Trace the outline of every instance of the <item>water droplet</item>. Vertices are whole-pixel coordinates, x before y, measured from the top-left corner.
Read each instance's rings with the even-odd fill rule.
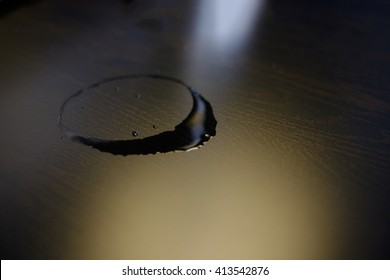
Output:
[[[115,86],[115,91],[119,91],[120,89],[120,87],[119,86]]]
[[[58,126],[64,134],[74,141],[98,149],[99,151],[111,153],[115,155],[153,154],[180,151],[186,151],[198,149],[213,136],[215,136],[217,123],[210,103],[201,95],[186,84],[178,79],[160,75],[130,75],[113,78],[110,78],[90,86],[77,92],[68,98],[62,105],[59,112]],[[185,119],[175,126],[174,130],[170,131],[164,131],[157,134],[140,139],[130,139],[126,140],[98,138],[78,132],[65,125],[62,120],[65,109],[71,101],[77,98],[84,93],[97,88],[102,85],[113,82],[134,79],[138,78],[163,80],[177,84],[183,87],[186,91],[190,93],[193,101],[192,108],[190,112]],[[138,137],[139,133],[135,130],[131,133],[133,137]],[[157,124],[152,124],[153,128],[158,128]],[[136,94],[137,99],[141,97],[141,94]]]
[[[136,98],[140,98],[141,96],[141,94],[136,94]]]

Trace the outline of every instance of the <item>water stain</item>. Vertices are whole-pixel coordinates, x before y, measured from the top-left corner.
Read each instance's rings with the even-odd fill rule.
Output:
[[[106,152],[116,155],[141,155],[171,152],[172,151],[185,151],[192,150],[201,146],[215,135],[217,122],[214,116],[212,108],[209,102],[201,95],[185,83],[178,79],[161,75],[151,75],[137,74],[133,75],[115,77],[103,80],[77,92],[68,98],[62,105],[59,112],[58,125],[59,129],[67,136],[74,141],[94,148],[102,152]],[[63,122],[63,114],[69,102],[75,99],[90,89],[96,88],[104,84],[127,79],[137,79],[142,78],[158,79],[176,83],[183,86],[191,94],[193,102],[192,108],[188,116],[171,131],[167,131],[151,136],[139,139],[123,140],[113,140],[93,137],[76,131],[66,126]],[[134,130],[132,136],[139,136],[134,135]]]

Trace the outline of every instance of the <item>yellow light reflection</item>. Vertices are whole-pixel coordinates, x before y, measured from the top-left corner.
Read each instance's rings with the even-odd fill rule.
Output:
[[[108,178],[101,183],[108,190],[92,198],[84,217],[80,222],[85,225],[84,231],[74,239],[71,248],[78,248],[79,251],[72,251],[72,256],[78,258],[117,259],[263,259],[330,258],[338,253],[340,243],[336,237],[338,222],[332,218],[340,214],[327,205],[327,198],[322,194],[310,192],[316,181],[315,175],[302,173],[300,165],[296,168],[282,169],[272,161],[266,160],[261,161],[259,155],[241,158],[237,152],[231,157],[221,153],[213,154],[216,160],[212,160],[206,151],[164,155],[165,159],[157,158],[141,161],[138,168],[133,165],[125,166],[125,160],[116,166],[115,177]],[[200,164],[205,160],[209,161],[204,165]]]

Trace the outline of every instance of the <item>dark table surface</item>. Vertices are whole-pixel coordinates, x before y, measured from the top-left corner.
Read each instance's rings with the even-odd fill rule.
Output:
[[[208,0],[58,1],[0,1],[0,250],[1,258],[48,259],[390,259],[390,78],[390,5],[387,0],[355,1]],[[198,150],[144,155],[115,156],[72,141],[57,126],[59,111],[65,100],[77,92],[106,79],[139,73],[169,76],[181,80],[198,91],[211,105],[217,122],[216,135]],[[139,139],[172,129],[188,114],[192,104],[191,97],[180,85],[153,79],[126,79],[87,90],[64,111],[64,121],[74,129],[93,136],[111,139]]]

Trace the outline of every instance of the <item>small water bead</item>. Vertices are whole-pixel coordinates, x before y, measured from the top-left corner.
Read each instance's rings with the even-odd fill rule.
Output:
[[[115,88],[115,91],[119,91],[120,89],[120,87],[119,86],[115,86],[114,90]]]
[[[132,131],[132,136],[136,137],[140,135],[139,134],[137,131]]]
[[[154,123],[152,127],[155,129],[159,128],[157,127],[159,126],[155,124]]]
[[[136,98],[140,98],[141,96],[141,94],[136,94]]]

